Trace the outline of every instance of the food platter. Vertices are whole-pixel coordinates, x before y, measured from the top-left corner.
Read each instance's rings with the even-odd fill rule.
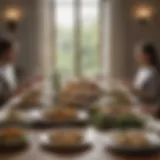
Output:
[[[41,127],[56,127],[79,126],[83,126],[87,124],[89,120],[89,116],[87,112],[75,110],[76,109],[66,108],[59,108],[57,109],[46,109],[39,111],[32,112],[30,118],[30,124],[31,122],[34,126]]]
[[[150,131],[140,130],[128,130],[126,131],[118,131],[114,133],[113,132],[111,136],[110,134],[110,142],[111,143],[107,144],[107,150],[114,154],[116,154],[126,156],[149,156],[153,155],[158,154],[160,153],[160,137],[155,133]]]
[[[47,133],[42,134],[40,137],[40,143],[43,149],[57,153],[76,153],[83,152],[91,148],[92,144],[88,137],[87,138],[87,133],[84,132],[84,131],[76,129],[70,129],[66,128],[68,129],[59,129],[51,131]]]
[[[28,113],[22,112],[20,112],[16,110],[6,110],[8,111],[4,111],[0,113],[0,118],[1,116],[0,121],[0,126],[1,128],[9,126],[23,126],[27,125],[29,120]]]
[[[69,105],[75,107],[86,107],[90,104],[94,102],[100,97],[101,93],[101,91],[98,85],[95,83],[88,80],[83,79],[75,82],[71,82],[66,85],[66,86],[62,91],[59,96],[59,99],[62,104]]]
[[[28,141],[29,141],[24,131],[23,132],[20,128],[12,127],[13,128],[9,127],[10,128],[6,128],[0,129],[0,153],[16,152],[21,151],[27,148],[29,144]]]

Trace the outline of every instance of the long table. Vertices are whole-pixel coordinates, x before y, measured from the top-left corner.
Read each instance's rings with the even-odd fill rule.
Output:
[[[41,148],[39,142],[39,135],[43,132],[45,132],[45,130],[43,130],[27,129],[26,131],[28,134],[30,138],[30,144],[28,149],[27,150],[17,154],[12,154],[0,155],[0,160],[160,160],[160,155],[157,155],[153,157],[143,157],[145,158],[139,157],[126,157],[116,156],[109,153],[105,148],[106,144],[104,144],[104,140],[108,133],[106,132],[107,133],[100,132],[93,128],[89,127],[87,128],[91,133],[91,134],[93,137],[93,144],[91,149],[83,153],[75,155],[60,155],[49,152],[46,151]],[[154,128],[157,128],[160,132],[160,123],[154,119],[150,117],[150,123],[149,125]],[[4,105],[4,109],[9,109],[11,105],[16,104],[20,99],[20,97],[17,97],[9,102],[5,107]]]

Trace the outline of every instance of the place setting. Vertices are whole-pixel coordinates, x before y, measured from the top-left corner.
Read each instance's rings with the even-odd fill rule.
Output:
[[[156,132],[150,131],[143,129],[131,129],[127,130],[116,130],[106,134],[106,139],[105,150],[110,153],[114,155],[125,157],[141,157],[141,158],[150,156],[154,156],[159,155],[160,151],[160,137]]]
[[[82,129],[68,128],[62,128],[60,129],[56,129],[46,132],[42,133],[39,137],[39,143],[42,149],[51,152],[55,154],[66,155],[66,154],[69,155],[81,154],[88,151],[92,149],[93,145],[93,140],[94,142],[93,136],[90,136],[87,130]]]
[[[30,125],[36,128],[40,128],[65,127],[72,127],[70,126],[79,127],[84,127],[88,125],[89,121],[89,114],[86,112],[82,110],[78,110],[73,108],[67,107],[53,107],[55,108],[48,107],[48,108],[41,110],[35,110],[30,112],[29,115],[29,121]]]
[[[13,126],[12,127],[8,127],[0,128],[0,154],[4,154],[2,155],[9,154],[17,154],[22,152],[22,153],[28,149],[30,145],[30,139],[28,134],[26,130],[22,129],[21,127]]]

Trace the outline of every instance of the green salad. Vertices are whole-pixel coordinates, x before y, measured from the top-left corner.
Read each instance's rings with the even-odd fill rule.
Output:
[[[114,128],[126,129],[131,128],[142,128],[144,125],[145,124],[143,119],[135,115],[119,115],[115,116],[107,115],[103,113],[97,112],[97,114],[92,115],[91,120],[93,125],[97,128],[101,130],[109,129]]]

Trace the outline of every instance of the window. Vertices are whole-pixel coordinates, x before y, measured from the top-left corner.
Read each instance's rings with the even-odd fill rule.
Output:
[[[81,45],[82,63],[82,73],[86,75],[91,75],[96,73],[99,71],[100,63],[99,64],[100,60],[99,43],[99,5],[98,0],[82,0],[81,5]]]
[[[74,21],[73,17],[74,15],[73,0],[56,0],[55,3],[56,8],[55,9],[56,13],[55,14],[56,35],[56,63],[58,71],[63,74],[67,74],[72,75],[74,71],[73,63],[74,55],[74,49],[73,45],[74,45],[73,41],[74,33]]]
[[[100,6],[99,4],[101,0],[53,0],[54,2],[55,13],[54,14],[55,19],[56,35],[56,65],[57,69],[61,74],[65,76],[82,75],[94,75],[98,73],[100,69],[100,32],[99,33],[100,25],[99,20],[100,10]]]

